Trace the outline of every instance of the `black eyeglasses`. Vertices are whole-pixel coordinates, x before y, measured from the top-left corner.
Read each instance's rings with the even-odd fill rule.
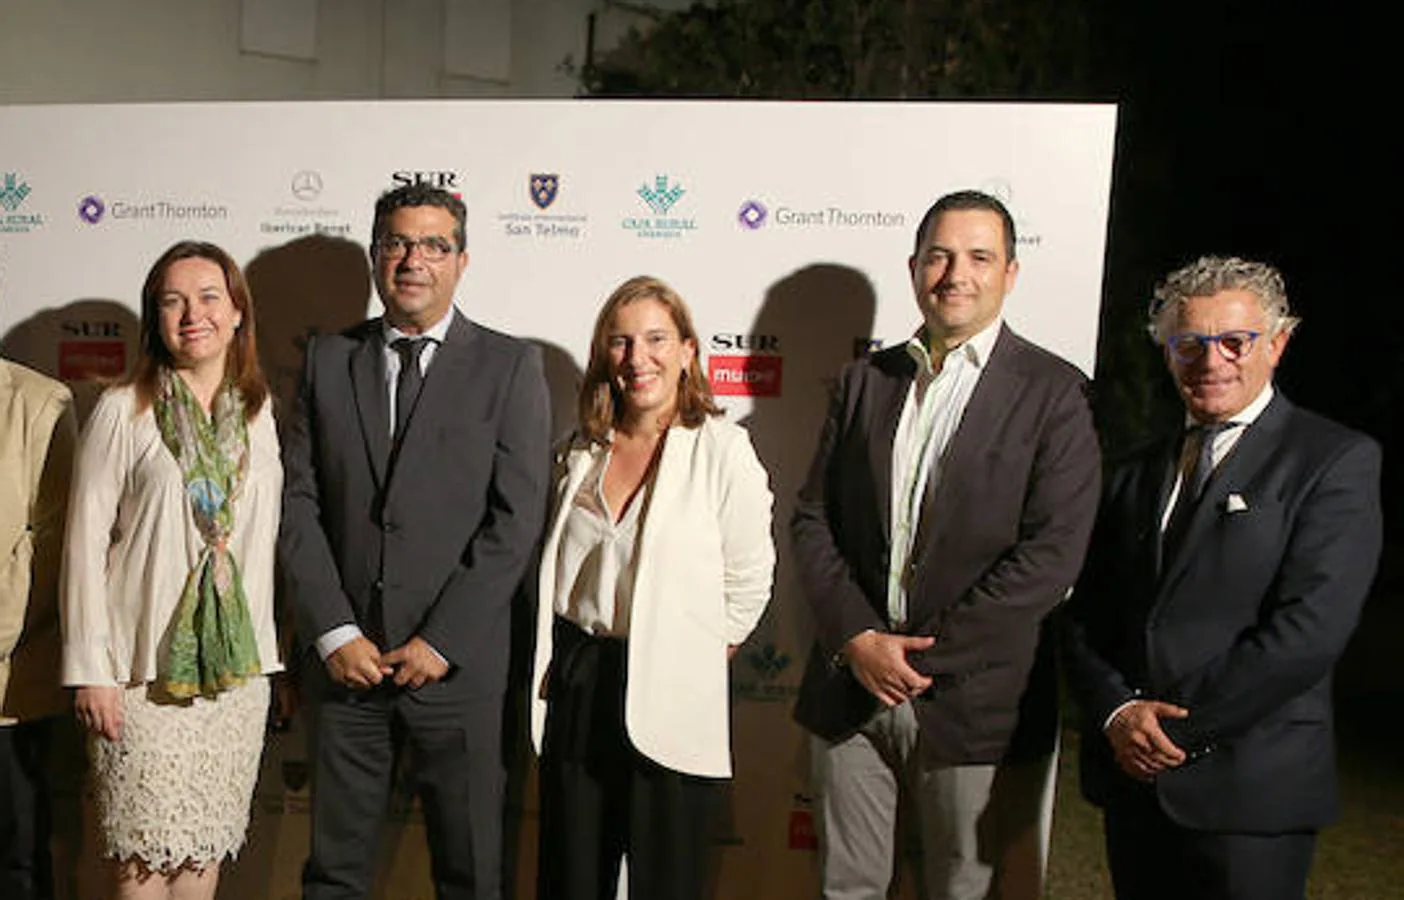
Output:
[[[1182,364],[1192,363],[1202,358],[1210,344],[1215,344],[1222,358],[1230,362],[1240,360],[1251,353],[1255,342],[1262,332],[1247,330],[1231,330],[1213,335],[1208,335],[1190,332],[1173,335],[1168,338],[1166,343],[1175,359]]]
[[[374,243],[379,253],[389,259],[397,259],[407,256],[415,247],[419,249],[421,258],[427,261],[441,261],[456,250],[454,244],[440,236],[431,236],[417,239],[398,234],[387,234],[382,236]]]

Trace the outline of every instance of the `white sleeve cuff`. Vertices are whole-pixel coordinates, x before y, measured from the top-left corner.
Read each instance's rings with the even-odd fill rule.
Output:
[[[1140,699],[1141,698],[1133,698],[1115,707],[1105,720],[1102,726],[1103,733],[1107,730],[1120,712]]]
[[[421,637],[421,639],[430,650],[445,666],[452,667],[452,664],[431,644],[426,640]]]
[[[318,638],[315,642],[315,646],[320,658],[324,661],[338,649],[364,635],[356,624],[346,624],[333,628]]]

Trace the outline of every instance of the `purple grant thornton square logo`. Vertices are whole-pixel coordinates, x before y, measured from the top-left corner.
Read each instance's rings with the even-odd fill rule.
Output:
[[[98,197],[94,195],[89,195],[78,204],[78,216],[85,222],[91,225],[95,225],[101,220],[106,210],[104,202]]]
[[[738,211],[738,220],[741,225],[750,230],[756,230],[763,226],[768,215],[768,209],[760,202],[753,199],[745,202]]]

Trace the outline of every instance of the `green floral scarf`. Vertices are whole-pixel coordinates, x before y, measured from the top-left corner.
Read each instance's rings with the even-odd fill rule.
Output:
[[[185,584],[176,613],[167,656],[157,684],[175,698],[211,697],[260,673],[261,665],[238,565],[226,543],[233,527],[233,502],[243,486],[248,467],[248,437],[242,396],[232,382],[226,381],[215,396],[209,417],[181,378],[169,370],[163,370],[153,408],[163,440],[180,466],[193,517],[205,545]]]

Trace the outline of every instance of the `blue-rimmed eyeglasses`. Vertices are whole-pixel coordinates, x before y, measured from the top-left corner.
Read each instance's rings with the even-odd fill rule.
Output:
[[[1188,332],[1170,336],[1166,343],[1175,359],[1182,364],[1189,364],[1199,360],[1204,356],[1210,344],[1216,344],[1221,357],[1230,362],[1239,360],[1251,353],[1255,342],[1262,332],[1247,330],[1232,330],[1210,335]]]
[[[419,249],[421,258],[427,261],[441,261],[454,251],[454,244],[440,236],[431,236],[417,239],[398,234],[383,234],[376,242],[376,247],[379,253],[388,259],[397,259],[408,255],[415,247]]]

